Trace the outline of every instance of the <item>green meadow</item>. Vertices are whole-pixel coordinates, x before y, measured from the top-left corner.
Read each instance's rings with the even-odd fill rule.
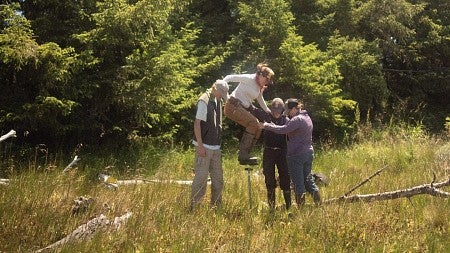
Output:
[[[267,206],[264,178],[260,166],[255,166],[250,176],[251,180],[252,209],[249,202],[247,172],[237,163],[235,150],[224,150],[223,162],[225,182],[222,208],[211,208],[209,204],[209,187],[203,203],[193,212],[188,211],[190,185],[163,182],[147,182],[142,184],[120,185],[116,188],[108,187],[98,179],[98,173],[106,173],[120,180],[131,179],[192,180],[193,149],[170,148],[166,149],[142,142],[124,153],[119,155],[80,154],[81,159],[75,167],[66,173],[61,172],[69,162],[50,151],[46,154],[38,153],[26,162],[3,161],[2,166],[9,180],[8,184],[0,185],[0,252],[33,252],[64,238],[81,225],[102,214],[111,220],[128,212],[133,215],[122,226],[115,230],[101,229],[94,232],[91,237],[66,243],[48,252],[58,252],[450,252],[450,203],[448,198],[426,195],[372,202],[338,203],[315,206],[309,195],[305,207],[299,208],[294,204],[288,212],[284,209],[281,191],[277,188],[277,208],[272,212]],[[329,179],[329,185],[319,185],[324,200],[339,197],[385,165],[386,169],[350,194],[364,194],[384,192],[410,188],[419,185],[448,180],[450,175],[450,144],[446,136],[430,136],[419,127],[393,128],[381,131],[362,129],[351,145],[337,148],[330,145],[317,145],[313,170],[325,174]],[[81,196],[90,197],[93,201],[87,208],[75,214],[71,211],[74,200]],[[8,154],[8,144],[4,141],[1,145],[3,155]],[[450,187],[442,187],[442,191],[450,191]]]

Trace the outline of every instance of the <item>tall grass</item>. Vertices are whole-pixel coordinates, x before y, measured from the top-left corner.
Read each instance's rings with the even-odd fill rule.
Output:
[[[282,206],[283,200],[281,194],[277,192],[277,209],[274,213],[268,209],[262,168],[255,168],[251,175],[253,209],[249,208],[247,173],[237,162],[235,153],[225,153],[223,159],[225,185],[223,197],[224,201],[222,208],[210,208],[209,203],[209,189],[202,205],[192,213],[187,210],[191,187],[183,185],[161,183],[121,186],[116,190],[107,188],[97,180],[96,174],[105,171],[121,179],[138,178],[181,179],[185,180],[192,179],[193,150],[172,149],[167,151],[158,147],[141,145],[134,150],[132,156],[125,154],[120,160],[114,157],[92,158],[83,156],[78,168],[62,175],[63,161],[50,160],[41,170],[17,169],[9,174],[11,181],[8,186],[0,186],[0,252],[28,252],[44,247],[64,237],[80,225],[102,213],[111,218],[121,215],[127,211],[133,212],[133,216],[123,228],[114,232],[99,232],[90,240],[73,243],[57,249],[61,252],[449,252],[450,204],[448,199],[425,196],[369,203],[349,203],[315,206],[308,195],[306,207],[299,209],[294,204],[289,215]],[[439,181],[449,178],[450,144],[442,139],[429,136],[418,127],[405,127],[380,131],[364,131],[354,145],[339,149],[333,148],[317,149],[313,170],[326,174],[330,179],[330,186],[320,188],[324,199],[340,196],[383,166],[388,166],[382,173],[358,189],[353,193],[361,194],[395,190],[432,182],[434,174]],[[83,213],[72,216],[70,210],[74,199],[82,195],[94,198],[93,204]],[[134,162],[126,163],[125,157],[132,157]]]

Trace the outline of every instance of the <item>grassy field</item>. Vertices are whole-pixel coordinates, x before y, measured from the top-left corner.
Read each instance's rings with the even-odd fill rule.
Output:
[[[290,211],[290,215],[283,209],[281,192],[277,190],[277,211],[270,212],[267,205],[262,169],[258,167],[251,174],[253,209],[249,208],[247,173],[237,162],[235,152],[225,152],[223,160],[225,183],[223,208],[216,209],[208,206],[209,191],[202,205],[192,213],[187,210],[191,186],[165,183],[155,183],[121,186],[117,189],[108,188],[97,179],[98,172],[106,172],[119,179],[143,178],[188,180],[192,179],[193,150],[172,150],[166,153],[154,147],[140,147],[139,152],[135,152],[133,164],[119,163],[113,157],[88,159],[82,156],[77,168],[67,173],[62,173],[66,162],[55,159],[46,159],[43,165],[31,157],[28,168],[8,168],[10,181],[8,185],[0,185],[0,252],[31,252],[52,244],[69,234],[79,226],[102,214],[111,220],[129,211],[132,215],[125,225],[116,231],[99,230],[91,239],[73,242],[57,248],[57,252],[450,252],[450,204],[449,199],[423,195],[400,199],[365,203],[345,203],[314,206],[311,197],[307,196],[307,205],[299,209],[295,204]],[[326,174],[330,179],[330,184],[320,188],[324,199],[339,197],[383,166],[388,166],[383,172],[356,190],[354,194],[376,193],[401,189],[432,182],[434,173],[438,181],[444,181],[450,177],[450,143],[442,139],[428,136],[417,127],[379,131],[362,132],[354,144],[345,148],[317,147],[314,170]],[[72,205],[79,196],[91,197],[94,201],[85,211],[75,215],[70,214]],[[107,169],[110,164],[117,167]],[[450,191],[449,186],[442,190]]]

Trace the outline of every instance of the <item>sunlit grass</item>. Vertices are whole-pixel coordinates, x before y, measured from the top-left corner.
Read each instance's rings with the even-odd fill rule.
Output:
[[[13,171],[10,175],[11,183],[7,186],[0,186],[0,252],[26,252],[40,249],[61,239],[80,225],[102,213],[111,219],[130,211],[134,214],[123,228],[114,232],[99,232],[90,240],[73,243],[57,249],[62,252],[448,252],[450,248],[449,236],[450,224],[448,220],[450,203],[448,199],[424,196],[369,203],[348,203],[314,206],[311,197],[307,196],[307,204],[302,210],[293,205],[290,216],[284,209],[281,193],[277,189],[277,208],[274,213],[268,210],[262,169],[256,166],[251,175],[253,209],[249,203],[247,173],[237,162],[235,154],[225,154],[223,160],[225,184],[222,208],[209,207],[209,188],[202,204],[193,212],[188,211],[190,186],[161,183],[121,186],[117,189],[111,189],[104,186],[95,176],[100,172],[107,172],[120,179],[145,178],[192,180],[193,150],[175,150],[141,150],[134,163],[120,163],[112,157],[101,159],[88,158],[81,160],[78,169],[63,174],[61,166],[65,162],[52,160],[39,169],[25,169],[20,173]],[[448,179],[450,153],[446,153],[448,142],[428,136],[419,129],[407,129],[402,132],[393,133],[388,131],[374,133],[359,139],[357,144],[341,149],[329,149],[317,152],[313,169],[330,177],[330,186],[320,188],[325,199],[340,196],[382,167],[387,166],[380,174],[353,192],[355,194],[367,194],[406,188],[425,183],[431,183],[435,174],[438,181]],[[71,214],[72,201],[80,196],[94,197],[94,202],[86,211],[76,215]]]

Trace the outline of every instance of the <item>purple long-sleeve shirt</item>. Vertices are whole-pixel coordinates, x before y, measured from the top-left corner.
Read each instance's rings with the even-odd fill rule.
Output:
[[[287,134],[287,156],[298,155],[313,149],[312,142],[312,138],[313,124],[311,119],[306,111],[301,111],[296,115],[283,126],[275,125],[276,124],[265,125],[264,129],[272,131],[279,134]]]

